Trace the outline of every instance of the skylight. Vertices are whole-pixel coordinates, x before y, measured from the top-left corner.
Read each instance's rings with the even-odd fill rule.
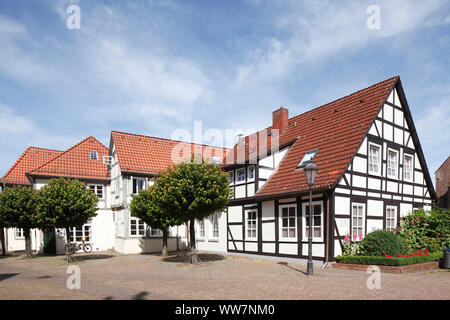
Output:
[[[319,150],[320,149],[314,149],[316,150],[307,151],[304,156],[303,158],[297,167],[298,168],[302,168],[306,166],[309,163],[313,161],[315,156]]]

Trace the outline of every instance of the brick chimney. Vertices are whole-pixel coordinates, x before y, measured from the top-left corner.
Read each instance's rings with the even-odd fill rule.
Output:
[[[287,128],[288,124],[289,115],[288,110],[283,107],[278,108],[280,109],[274,111],[273,114],[273,129],[278,129],[279,134],[281,135],[286,128]]]

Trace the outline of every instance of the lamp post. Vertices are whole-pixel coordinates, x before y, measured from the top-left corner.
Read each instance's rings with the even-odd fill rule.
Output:
[[[307,275],[313,275],[313,271],[312,250],[312,232],[313,218],[312,197],[312,186],[314,183],[318,169],[318,167],[311,161],[306,165],[304,169],[307,183],[309,187],[309,221],[308,244],[308,256],[307,271]]]

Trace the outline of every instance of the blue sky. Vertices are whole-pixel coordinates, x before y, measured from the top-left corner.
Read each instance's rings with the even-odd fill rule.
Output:
[[[423,1],[284,1],[270,0],[215,1],[209,0],[175,1],[96,1],[92,0],[62,1],[4,0],[0,4],[0,175],[4,174],[27,146],[35,146],[64,150],[91,134],[108,146],[110,131],[116,130],[170,138],[176,129],[193,130],[195,120],[203,120],[203,129],[259,129],[271,125],[271,112],[281,106],[288,107],[291,117],[395,75],[400,75],[430,171],[434,172],[450,154],[450,4],[448,0]],[[66,28],[67,8],[72,3],[81,8],[81,29],[73,30]],[[368,30],[366,23],[369,16],[366,11],[369,5],[378,5],[381,13],[381,30]]]

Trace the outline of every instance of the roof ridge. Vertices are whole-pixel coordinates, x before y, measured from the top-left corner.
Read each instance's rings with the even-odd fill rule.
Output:
[[[45,151],[55,151],[60,152],[62,153],[63,151],[55,149],[44,148],[40,147],[28,146],[25,150],[10,168],[0,179],[0,180],[5,178],[10,172],[14,170],[15,167],[19,164],[23,157],[33,149],[35,149]]]
[[[396,78],[398,79],[399,78],[398,74],[397,76],[392,77],[379,82],[354,92],[346,95],[342,97],[324,104],[313,109],[306,111],[305,112],[293,117],[289,119],[289,121],[295,118],[297,118],[301,116],[321,108],[338,102],[353,95],[355,95],[378,85],[381,85],[382,83],[390,81]]]
[[[399,75],[397,75],[390,78],[381,81],[364,88],[348,94],[344,96],[330,102],[324,104],[312,109],[306,111],[302,113],[292,117],[288,119],[288,124],[295,119],[321,108],[337,102],[344,99],[356,94],[360,93],[365,90],[371,89],[373,87],[392,80],[396,78],[399,79]],[[257,131],[244,137],[245,138],[246,138],[264,131],[269,129],[274,126],[272,125],[269,126],[263,129]],[[237,144],[237,143],[232,147],[234,148]],[[295,139],[290,140],[294,142]],[[286,131],[287,127],[283,132]]]
[[[78,146],[82,144],[89,139],[92,138],[97,142],[101,144],[105,149],[107,149],[103,144],[94,137],[93,136],[89,136],[84,139],[80,141],[68,149],[64,151],[52,159],[48,161],[40,166],[34,169],[27,173],[32,174],[33,172],[37,172],[37,171],[51,162],[61,157]]]
[[[227,150],[231,150],[230,148],[215,146],[204,144],[202,144],[191,142],[166,138],[152,136],[140,134],[124,132],[120,131],[112,130],[111,133],[116,133],[130,135],[137,136],[154,139],[159,140],[164,140],[168,141],[185,143],[193,145],[203,146],[206,147],[210,147],[219,148]]]

